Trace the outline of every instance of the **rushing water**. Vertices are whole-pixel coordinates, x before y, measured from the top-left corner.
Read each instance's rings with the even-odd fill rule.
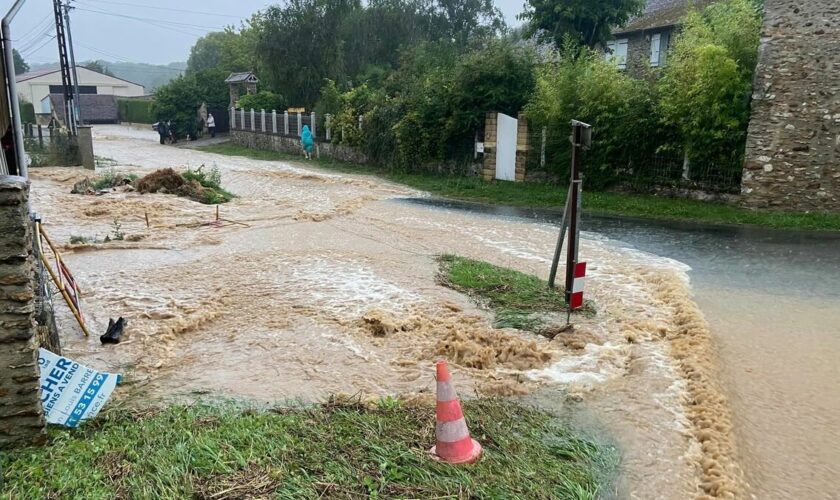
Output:
[[[222,221],[214,222],[213,208],[170,195],[115,192],[100,196],[69,195],[69,186],[87,173],[76,169],[33,170],[32,202],[55,240],[63,245],[74,235],[102,238],[118,224],[130,240],[69,248],[66,259],[83,285],[83,308],[93,331],[101,331],[113,315],[129,318],[123,344],[101,347],[96,338],[80,338],[67,314],[61,320],[66,353],[98,368],[126,373],[128,384],[121,394],[136,399],[221,395],[273,401],[291,398],[315,400],[334,393],[428,393],[434,384],[428,367],[440,355],[452,360],[462,394],[527,394],[544,407],[561,410],[614,438],[622,450],[621,478],[613,494],[618,497],[686,499],[703,491],[723,497],[743,489],[732,445],[729,410],[715,385],[708,329],[690,295],[687,273],[690,265],[696,293],[717,334],[742,457],[754,492],[764,498],[801,490],[824,496],[832,469],[830,438],[837,429],[831,358],[838,350],[811,342],[819,334],[799,335],[800,348],[790,348],[786,308],[768,291],[787,281],[772,274],[781,261],[807,263],[793,248],[806,248],[827,265],[832,263],[831,242],[805,235],[809,243],[774,239],[785,233],[747,234],[746,230],[614,219],[584,219],[586,233],[580,249],[589,263],[587,293],[599,308],[595,317],[576,316],[576,327],[551,341],[530,333],[492,328],[491,316],[464,295],[438,284],[436,254],[454,253],[546,277],[556,234],[556,215],[419,199],[422,193],[369,177],[335,174],[279,162],[256,161],[158,145],[152,132],[122,127],[94,128],[96,154],[114,159],[121,170],[144,174],[161,167],[219,167],[224,186],[239,196],[221,207]],[[792,291],[810,290],[797,307],[809,307],[808,327],[830,339],[831,320],[820,324],[818,309],[832,307],[830,272],[811,271],[789,286]],[[808,354],[811,372],[798,371],[810,390],[797,390],[792,365],[774,366]],[[790,423],[814,415],[794,438]],[[785,417],[777,406],[787,400],[799,403]],[[813,486],[798,482],[810,465]],[[771,432],[788,433],[777,439],[753,439]],[[777,377],[775,386],[758,377]],[[750,293],[772,298],[751,300]],[[791,464],[774,457],[783,452]],[[772,326],[761,323],[775,314]]]
[[[840,322],[840,234],[770,230],[757,228],[606,217],[584,217],[582,229],[606,236],[616,245],[635,248],[688,263],[695,296],[709,323],[716,342],[725,389],[729,397],[740,458],[753,498],[838,498],[837,486],[840,475]],[[556,212],[526,210],[417,198],[414,203],[514,218],[556,223],[562,215]]]

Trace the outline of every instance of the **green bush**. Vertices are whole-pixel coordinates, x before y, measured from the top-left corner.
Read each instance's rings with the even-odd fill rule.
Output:
[[[156,121],[152,111],[153,107],[153,101],[149,100],[117,99],[120,122],[151,124]]]
[[[285,100],[282,95],[267,91],[260,91],[254,94],[249,94],[241,97],[237,103],[237,107],[245,109],[264,110],[269,112],[273,110],[280,112],[286,109]]]
[[[35,111],[33,103],[20,99],[19,102],[19,106],[21,115],[21,119],[22,123],[35,123],[36,118]]]
[[[545,165],[550,173],[563,180],[569,176],[571,148],[568,138],[570,120],[575,119],[583,121],[593,126],[593,146],[586,156],[585,180],[588,188],[603,188],[616,180],[616,172],[637,162],[649,159],[653,154],[660,140],[658,119],[653,111],[655,95],[647,82],[632,78],[604,59],[603,53],[580,47],[568,37],[566,42],[538,72],[536,90],[525,110],[533,131],[546,126],[552,139],[547,148],[546,156],[552,160]]]
[[[198,71],[175,79],[157,90],[153,107],[154,116],[156,120],[172,120],[177,137],[183,137],[189,134],[194,135],[199,126],[197,112],[202,103],[206,103],[208,107],[227,107],[229,100],[229,92],[227,84],[223,82],[228,75],[224,70],[213,69]]]

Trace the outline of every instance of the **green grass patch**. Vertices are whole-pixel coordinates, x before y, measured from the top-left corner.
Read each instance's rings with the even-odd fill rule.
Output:
[[[619,215],[660,219],[761,226],[788,229],[840,231],[840,215],[824,212],[798,213],[762,210],[752,210],[720,203],[663,197],[651,195],[604,192],[584,192],[583,207],[585,212],[592,214]],[[480,179],[433,174],[396,172],[369,166],[357,165],[325,159],[312,160],[319,167],[346,173],[377,175],[382,178],[443,197],[468,201],[498,204],[528,208],[563,209],[568,187],[542,183],[487,182]],[[301,156],[270,151],[256,150],[228,143],[223,143],[196,148],[204,151],[226,155],[239,156],[268,161],[301,161]]]
[[[444,255],[438,258],[440,267],[439,280],[441,284],[467,294],[491,308],[495,314],[495,326],[499,328],[514,328],[537,332],[545,327],[545,315],[567,311],[563,288],[559,287],[553,290],[548,288],[547,282],[531,275],[485,262],[452,255]],[[584,312],[593,313],[592,307],[586,304]]]
[[[221,187],[221,171],[215,166],[208,171],[204,171],[202,166],[195,170],[189,169],[182,174],[187,181],[195,181],[204,188],[198,197],[198,201],[207,204],[218,204],[227,202],[233,199],[234,195]]]
[[[105,170],[92,181],[91,186],[94,190],[100,191],[98,190],[108,189],[127,183],[132,183],[138,179],[137,174],[127,174],[117,171],[111,163],[109,168]]]
[[[373,407],[348,402],[268,411],[225,405],[174,406],[164,410],[139,413],[117,409],[109,410],[78,430],[51,429],[48,446],[0,454],[0,469],[3,475],[2,497],[11,498],[265,498],[379,498],[595,498],[615,469],[616,452],[575,435],[549,414],[505,400],[476,400],[464,402],[465,412],[474,438],[481,442],[486,454],[473,466],[452,466],[431,461],[426,452],[434,443],[434,407],[409,406],[391,398]]]

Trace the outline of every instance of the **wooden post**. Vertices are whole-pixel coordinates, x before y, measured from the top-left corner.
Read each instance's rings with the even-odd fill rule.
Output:
[[[39,123],[37,127],[38,131],[38,136],[39,146],[43,148],[44,143],[43,138],[43,134],[42,125],[40,124]]]
[[[148,213],[147,211],[144,211],[145,220],[147,228],[147,229],[150,228],[150,223]]]
[[[215,210],[215,220],[218,221],[219,221],[219,205],[216,205]]]

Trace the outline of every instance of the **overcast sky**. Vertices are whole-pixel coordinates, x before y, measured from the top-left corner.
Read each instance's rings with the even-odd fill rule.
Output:
[[[159,64],[186,60],[196,39],[208,32],[220,29],[227,25],[237,25],[256,11],[276,2],[268,0],[178,0],[73,0],[72,5],[77,8],[71,12],[71,26],[77,61],[100,59],[111,61],[140,62]],[[54,34],[54,20],[51,0],[28,0],[12,23],[13,46],[21,52],[27,62],[57,62],[57,45],[51,38]],[[517,24],[515,17],[521,11],[524,0],[494,0],[509,24]],[[3,16],[12,5],[13,0],[0,0]]]

